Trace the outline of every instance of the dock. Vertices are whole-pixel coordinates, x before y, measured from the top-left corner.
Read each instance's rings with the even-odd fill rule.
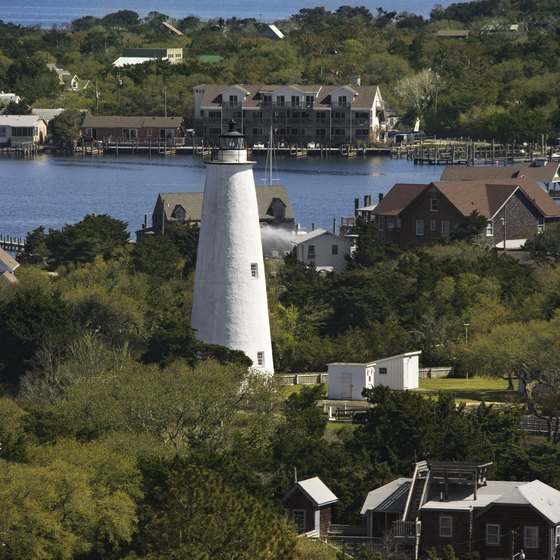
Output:
[[[15,253],[23,251],[25,248],[25,238],[19,238],[6,235],[0,234],[0,247],[6,251]]]

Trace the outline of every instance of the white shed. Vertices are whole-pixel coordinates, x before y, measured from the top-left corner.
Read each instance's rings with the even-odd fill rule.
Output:
[[[419,359],[420,351],[413,351],[367,363],[342,363],[338,362],[328,364],[328,398],[334,400],[366,400],[362,395],[363,388],[371,388],[383,385],[395,390],[404,390],[418,388],[419,384]]]
[[[382,359],[376,361],[375,366],[374,386],[378,386],[383,385],[395,390],[401,390],[414,389],[419,387],[419,359],[420,351],[414,351]]]
[[[337,362],[328,364],[328,398],[334,400],[366,400],[361,394],[364,388],[372,388],[374,385],[375,362],[367,363],[341,363]]]

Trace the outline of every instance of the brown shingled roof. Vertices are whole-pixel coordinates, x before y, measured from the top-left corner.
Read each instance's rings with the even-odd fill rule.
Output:
[[[205,90],[200,107],[209,108],[213,106],[221,105],[222,100],[221,97],[222,92],[232,87],[236,86],[246,92],[247,94],[243,101],[243,107],[258,107],[263,93],[270,94],[278,90],[292,87],[300,90],[307,94],[315,94],[317,97],[315,108],[322,105],[326,108],[330,105],[330,97],[333,92],[345,87],[358,94],[352,105],[352,109],[368,109],[372,107],[378,87],[375,85],[368,86],[346,85],[326,86],[315,84],[309,85],[291,84],[287,85],[253,84],[232,84],[228,85],[220,84],[209,84],[205,86]]]
[[[487,218],[491,219],[519,188],[526,196],[545,217],[560,217],[560,207],[535,180],[528,178],[508,178],[494,180],[448,181],[434,182],[429,185],[415,184],[396,184],[376,207],[374,215],[399,216],[427,187],[435,187],[465,216],[471,215],[475,210]]]
[[[546,217],[560,217],[560,207],[534,179],[528,178],[513,178],[493,181],[486,180],[481,181],[437,182],[433,183],[465,216],[470,215],[475,209],[483,215],[489,218],[493,217],[518,188],[528,197],[539,211]]]
[[[396,216],[400,215],[402,211],[426,189],[429,185],[421,184],[410,184],[396,183],[391,189],[376,206],[374,211],[374,215]]]

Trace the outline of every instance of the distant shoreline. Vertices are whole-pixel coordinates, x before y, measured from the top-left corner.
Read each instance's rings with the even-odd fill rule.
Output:
[[[90,16],[102,19],[108,14],[123,10],[135,11],[141,18],[145,18],[152,11],[162,13],[172,19],[179,20],[193,15],[204,21],[221,18],[228,19],[234,17],[241,19],[253,18],[264,23],[270,23],[286,20],[295,15],[302,9],[314,9],[318,3],[314,0],[288,0],[278,5],[263,5],[260,0],[247,0],[241,5],[234,0],[223,0],[218,4],[191,4],[182,0],[170,0],[163,6],[154,0],[142,1],[129,0],[125,2],[110,0],[98,0],[94,5],[84,0],[75,0],[71,3],[67,0],[27,0],[24,5],[16,5],[8,0],[0,0],[0,21],[26,27],[39,27],[43,29],[58,28],[68,28],[73,21]],[[375,4],[375,8],[365,6],[374,16],[377,12],[377,7],[380,6],[387,11],[406,12],[428,18],[431,10],[438,6],[446,7],[453,3],[462,3],[461,0],[451,0],[427,2],[420,0],[384,0]],[[341,6],[364,7],[366,0],[323,0],[322,5],[326,10],[334,12]]]

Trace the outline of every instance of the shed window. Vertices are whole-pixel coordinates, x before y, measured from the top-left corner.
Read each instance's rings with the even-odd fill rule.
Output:
[[[486,545],[500,545],[500,524],[486,524]]]
[[[314,259],[316,255],[315,252],[315,246],[313,245],[309,245],[308,248],[308,258],[310,259]]]
[[[439,519],[439,537],[452,537],[452,518],[449,516],[445,516],[441,515]]]
[[[293,510],[292,515],[292,519],[294,523],[295,527],[298,532],[305,532],[305,524],[306,514],[305,510]]]
[[[538,527],[534,526],[524,526],[524,548],[530,549],[538,548],[538,538],[539,536],[538,531]]]
[[[387,373],[387,367],[380,367],[379,370],[379,374],[384,375],[388,374]]]

